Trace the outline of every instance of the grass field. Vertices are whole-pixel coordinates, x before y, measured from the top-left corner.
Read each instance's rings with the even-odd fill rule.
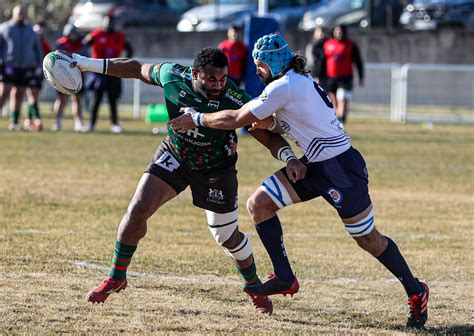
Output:
[[[125,135],[111,135],[104,120],[99,123],[103,129],[91,134],[74,134],[71,121],[65,123],[65,132],[11,133],[6,131],[7,122],[2,118],[0,127],[0,333],[52,334],[57,333],[106,334],[133,333],[156,334],[362,334],[403,335],[407,309],[406,298],[401,286],[377,261],[358,248],[345,232],[334,210],[321,200],[300,204],[281,211],[287,251],[300,280],[301,290],[294,298],[274,297],[274,316],[255,315],[241,290],[241,283],[229,259],[216,244],[208,231],[203,211],[192,206],[190,195],[187,191],[162,208],[150,219],[148,234],[140,244],[129,271],[129,288],[100,305],[85,303],[84,295],[108,273],[117,225],[126,208],[144,168],[162,137],[151,134],[151,127],[140,121],[124,121]],[[427,334],[474,334],[474,251],[473,247],[474,207],[473,181],[474,175],[474,128],[466,126],[436,126],[427,130],[418,125],[399,125],[380,120],[352,119],[347,128],[354,144],[364,155],[369,167],[371,190],[378,228],[397,242],[416,276],[427,281],[431,290]],[[250,138],[240,138],[239,180],[240,227],[251,235],[259,273],[262,277],[271,272],[271,265],[245,210],[245,201],[264,178],[280,166],[262,147]]]

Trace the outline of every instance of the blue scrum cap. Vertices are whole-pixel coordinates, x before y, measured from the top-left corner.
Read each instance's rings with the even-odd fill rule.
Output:
[[[282,70],[289,66],[293,57],[291,49],[285,39],[279,33],[272,33],[259,38],[254,45],[252,56],[255,60],[266,63],[269,67],[274,77],[278,76]]]

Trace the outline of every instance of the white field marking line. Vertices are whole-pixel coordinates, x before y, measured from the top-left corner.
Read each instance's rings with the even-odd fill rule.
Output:
[[[196,275],[186,276],[164,275],[159,275],[142,272],[128,272],[126,273],[132,277],[143,278],[150,278],[160,280],[167,281],[171,280],[176,281],[199,283],[207,282],[215,284],[224,285],[237,285],[241,286],[243,282],[227,279],[212,275]],[[78,267],[89,269],[100,270],[109,270],[111,267],[104,266],[97,264],[80,261],[75,261],[74,264]]]
[[[172,280],[177,281],[198,283],[208,282],[221,285],[237,285],[241,286],[242,282],[216,276],[212,275],[194,275],[186,276],[164,275],[159,275],[142,272],[129,272],[128,275],[138,278],[148,278],[166,281]],[[377,280],[370,280],[370,281],[351,278],[339,278],[322,280],[302,279],[304,280],[298,279],[304,284],[316,284],[327,283],[339,285],[357,285],[372,282],[379,282],[384,285],[391,285],[400,282],[396,279],[388,278]],[[446,286],[464,286],[469,285],[473,286],[474,282],[462,281],[427,280],[428,284]],[[74,261],[74,263],[77,267],[96,270],[104,270],[108,271],[110,267],[93,263],[90,263],[82,261]]]

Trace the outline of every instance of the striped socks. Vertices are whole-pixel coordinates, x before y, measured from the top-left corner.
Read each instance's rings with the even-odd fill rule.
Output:
[[[256,267],[255,262],[252,262],[252,265],[246,268],[242,269],[238,269],[240,275],[244,278],[245,282],[245,286],[250,285],[257,285],[261,284],[261,282],[256,272]]]
[[[134,253],[138,246],[127,245],[120,243],[117,239],[115,243],[115,248],[114,255],[112,259],[113,264],[109,276],[115,279],[122,280],[126,278],[126,274],[129,263],[130,264],[132,257]]]

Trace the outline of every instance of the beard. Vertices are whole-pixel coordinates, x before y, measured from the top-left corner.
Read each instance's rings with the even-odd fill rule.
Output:
[[[275,77],[271,76],[265,78],[260,76],[258,76],[262,83],[266,86],[270,84],[274,79],[274,78]]]

